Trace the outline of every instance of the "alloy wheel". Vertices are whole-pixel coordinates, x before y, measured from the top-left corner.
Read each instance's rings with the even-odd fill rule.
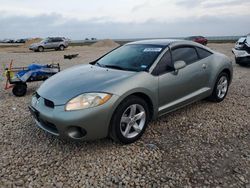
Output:
[[[224,98],[227,92],[228,88],[228,80],[226,76],[222,76],[219,80],[217,86],[217,94],[218,98],[222,99],[223,98]]]
[[[142,105],[138,104],[132,104],[134,105],[130,105],[124,112],[121,118],[120,125],[120,130],[122,134],[125,138],[133,138],[137,136],[143,129],[145,125],[146,121],[146,112]]]

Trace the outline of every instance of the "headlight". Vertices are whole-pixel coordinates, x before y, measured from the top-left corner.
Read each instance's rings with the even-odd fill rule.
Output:
[[[66,105],[65,110],[68,111],[84,109],[94,107],[101,105],[105,103],[110,99],[112,95],[111,94],[103,93],[84,93],[86,94],[82,94],[70,100]]]

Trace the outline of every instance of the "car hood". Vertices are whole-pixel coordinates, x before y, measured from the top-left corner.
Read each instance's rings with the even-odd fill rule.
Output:
[[[44,82],[37,91],[40,96],[49,100],[53,101],[55,105],[63,105],[67,103],[71,99],[83,93],[92,92],[107,92],[112,91],[108,89],[124,80],[136,74],[136,72],[118,70],[102,68],[97,66],[89,65],[79,65],[81,66],[76,66],[65,70],[51,77]]]
[[[38,46],[42,44],[43,43],[34,43],[29,46]]]

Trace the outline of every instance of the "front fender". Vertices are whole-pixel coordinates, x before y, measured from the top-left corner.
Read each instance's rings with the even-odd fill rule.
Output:
[[[153,107],[153,111],[152,118],[155,119],[157,117],[158,111],[157,112],[158,106],[158,102],[157,98],[158,94],[158,91],[156,91],[154,92],[145,88],[137,88],[130,90],[126,92],[121,96],[119,98],[114,105],[115,106],[115,110],[119,105],[120,103],[128,97],[135,94],[142,94],[147,96],[151,102]]]

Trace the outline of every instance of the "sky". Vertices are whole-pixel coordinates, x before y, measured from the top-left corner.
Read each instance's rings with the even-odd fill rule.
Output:
[[[64,36],[73,39],[82,39],[94,37],[99,39],[110,38],[114,39],[139,38],[151,38],[184,37],[193,35],[218,36],[244,35],[250,32],[250,0],[135,0],[93,0],[89,1],[85,0],[62,0],[58,1],[46,0],[39,1],[29,0],[0,0],[0,39],[7,38],[44,37],[51,36]]]

